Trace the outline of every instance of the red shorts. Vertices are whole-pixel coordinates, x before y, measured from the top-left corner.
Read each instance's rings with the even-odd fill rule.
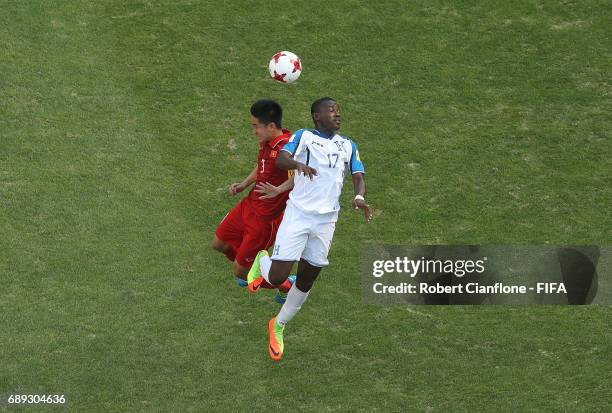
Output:
[[[282,219],[282,215],[273,220],[263,219],[255,214],[248,198],[245,198],[239,203],[226,215],[217,228],[215,234],[220,240],[229,245],[234,249],[236,256],[236,261],[242,266],[246,268],[250,268],[257,253],[261,250],[267,249],[273,245],[279,225]]]

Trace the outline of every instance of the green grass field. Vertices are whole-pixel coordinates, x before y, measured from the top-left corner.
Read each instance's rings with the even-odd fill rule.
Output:
[[[369,411],[462,412],[609,412],[612,401],[611,306],[389,307],[362,304],[358,255],[363,244],[612,244],[612,7],[608,1],[389,1],[376,4],[351,0],[295,2],[102,1],[0,1],[0,394],[65,394],[72,411]],[[314,98],[333,95],[343,107],[343,133],[357,140],[367,172],[368,198],[376,217],[369,226],[350,207],[351,182],[347,181],[330,261],[304,307],[287,328],[284,361],[274,365],[267,355],[267,320],[279,309],[267,292],[253,296],[236,286],[226,258],[208,248],[216,225],[236,201],[226,187],[247,175],[256,162],[257,142],[250,132],[248,108],[262,96],[276,99],[284,106],[286,128],[310,127],[309,107]],[[268,58],[281,49],[297,52],[305,70],[296,85],[276,85],[267,73]],[[18,411],[48,411],[49,407],[26,407]]]

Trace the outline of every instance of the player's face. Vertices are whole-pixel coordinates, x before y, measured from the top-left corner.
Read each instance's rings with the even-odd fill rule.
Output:
[[[320,128],[324,130],[331,131],[336,131],[340,129],[341,125],[341,116],[340,107],[337,102],[330,101],[323,104],[319,113],[317,113],[318,117],[317,121]]]
[[[253,133],[257,137],[260,142],[265,142],[275,137],[273,135],[275,131],[274,123],[267,124],[267,125],[263,123],[258,119],[252,116],[251,117],[251,124]]]

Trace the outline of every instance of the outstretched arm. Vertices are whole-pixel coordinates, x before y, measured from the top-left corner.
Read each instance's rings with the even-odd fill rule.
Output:
[[[251,172],[242,182],[238,183],[233,183],[229,186],[229,190],[231,194],[235,196],[237,194],[241,192],[248,187],[253,183],[256,181],[257,173],[257,165]]]
[[[366,188],[364,174],[359,172],[352,174],[352,178],[354,187],[355,197],[352,204],[355,209],[363,209],[366,222],[370,222],[372,219],[372,211],[368,204],[367,204],[365,200]]]
[[[280,151],[275,164],[277,168],[285,170],[291,170],[296,169],[297,173],[301,173],[308,177],[312,180],[314,176],[317,176],[317,171],[313,168],[302,163],[294,160],[289,152],[285,151]]]

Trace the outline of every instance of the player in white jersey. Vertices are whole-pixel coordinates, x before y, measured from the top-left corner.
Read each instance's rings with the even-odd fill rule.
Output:
[[[365,171],[356,144],[351,140],[336,133],[341,127],[340,107],[334,99],[327,97],[315,101],[310,108],[315,127],[314,131],[303,129],[296,131],[281,151],[276,161],[276,168],[298,171],[294,177],[294,183],[276,239],[272,257],[265,251],[260,251],[255,260],[247,277],[249,291],[256,292],[264,279],[273,286],[285,282],[295,261],[299,261],[296,282],[290,290],[285,303],[277,316],[271,319],[268,324],[270,340],[269,353],[272,359],[280,360],[284,350],[283,333],[285,324],[299,311],[322,268],[328,265],[327,258],[340,208],[339,201],[344,178],[347,172],[351,172],[355,194],[353,207],[364,211],[366,221],[371,221],[372,213],[364,198],[366,191],[364,176]]]

